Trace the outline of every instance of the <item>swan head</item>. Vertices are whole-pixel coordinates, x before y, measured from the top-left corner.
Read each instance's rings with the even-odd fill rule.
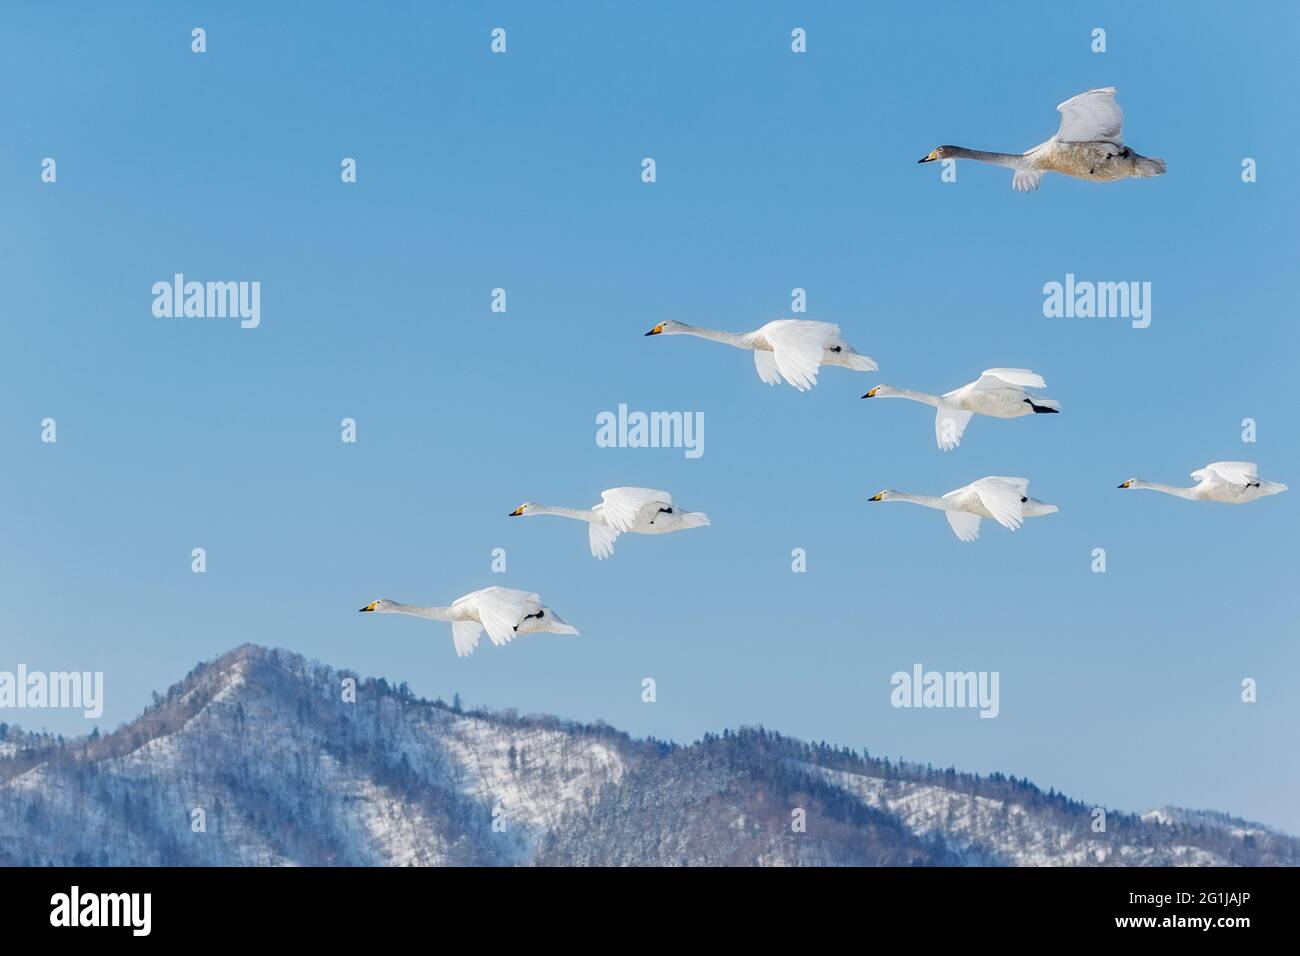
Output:
[[[1142,480],[1135,477],[1126,480],[1117,487],[1121,489],[1127,489],[1137,487],[1139,486]]]
[[[917,161],[919,163],[926,163],[952,157],[956,147],[945,145],[936,148],[924,157]]]
[[[870,502],[875,502],[888,500],[897,495],[896,491],[889,489],[882,491],[867,499]]]
[[[658,324],[649,331],[645,333],[645,336],[650,336],[664,334],[675,334],[680,333],[683,328],[682,324],[672,320],[669,320]]]
[[[519,516],[524,516],[536,513],[536,509],[540,506],[533,502],[525,502],[507,515],[512,517]]]
[[[379,599],[359,609],[359,612],[388,612],[392,610],[394,602],[388,599]]]
[[[863,399],[879,397],[889,397],[896,394],[896,390],[892,387],[888,385],[879,385],[872,388],[862,396]]]

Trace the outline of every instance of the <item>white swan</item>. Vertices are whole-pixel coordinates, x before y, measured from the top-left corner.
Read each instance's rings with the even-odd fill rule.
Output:
[[[1214,462],[1190,474],[1199,483],[1192,487],[1179,487],[1132,478],[1119,485],[1121,489],[1150,489],[1190,500],[1202,500],[1233,504],[1247,503],[1262,497],[1274,495],[1289,490],[1285,484],[1263,480],[1258,477],[1257,465],[1251,462]]]
[[[940,496],[916,495],[890,490],[883,491],[867,500],[873,501],[907,501],[943,511],[954,533],[963,543],[978,539],[981,518],[989,517],[1010,530],[1017,530],[1025,517],[1046,515],[1058,512],[1058,507],[1027,496],[1028,480],[1023,478],[989,476]]]
[[[1115,99],[1116,88],[1108,87],[1084,92],[1058,105],[1062,118],[1059,130],[1050,139],[1022,154],[1012,154],[989,152],[948,145],[939,147],[917,162],[924,163],[946,159],[968,159],[1013,168],[1013,189],[1024,192],[1036,190],[1044,172],[1055,172],[1090,181],[1107,182],[1132,177],[1151,177],[1166,173],[1166,163],[1162,160],[1142,156],[1122,143],[1123,113]]]
[[[484,630],[494,645],[504,645],[518,636],[539,632],[547,632],[577,635],[578,631],[541,603],[536,593],[493,586],[472,592],[457,599],[448,607],[409,605],[382,598],[361,608],[359,612],[396,613],[417,616],[431,620],[451,622],[454,647],[458,657],[465,657],[473,653]]]
[[[983,371],[977,381],[937,396],[926,393],[884,385],[870,389],[862,398],[904,398],[936,407],[935,431],[938,447],[946,451],[957,447],[972,416],[978,414],[1000,418],[1014,418],[1037,413],[1059,413],[1060,403],[1052,399],[1029,394],[1025,389],[1046,387],[1045,379],[1028,369],[996,368]]]
[[[833,365],[863,371],[877,370],[878,366],[871,358],[855,351],[842,337],[838,325],[817,321],[785,319],[770,322],[751,332],[736,333],[696,327],[674,321],[662,322],[647,332],[645,336],[684,334],[717,341],[737,348],[753,350],[756,369],[761,380],[770,385],[776,385],[783,379],[800,391],[809,390],[815,385],[820,365]]]
[[[601,560],[612,556],[615,540],[620,533],[661,534],[709,525],[709,518],[706,514],[685,511],[673,505],[671,495],[665,491],[634,487],[618,487],[602,491],[602,502],[589,509],[576,509],[548,506],[526,501],[508,516],[556,515],[589,522],[589,543],[592,555]]]

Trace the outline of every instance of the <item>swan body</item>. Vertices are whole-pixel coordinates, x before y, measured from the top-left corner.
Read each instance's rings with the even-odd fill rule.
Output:
[[[1025,518],[1056,513],[1059,509],[1055,506],[1027,496],[1028,480],[1023,478],[990,476],[954,490],[940,497],[910,494],[887,489],[867,500],[870,501],[906,501],[943,511],[954,534],[964,543],[978,539],[981,519],[990,518],[1012,531],[1017,530]]]
[[[386,599],[379,599],[360,609],[361,612],[398,613],[451,623],[454,647],[458,657],[465,657],[473,653],[484,630],[494,645],[504,645],[518,636],[540,632],[578,635],[578,631],[548,607],[543,606],[537,593],[494,586],[475,591],[458,598],[448,607],[409,605]]]
[[[612,555],[615,541],[621,533],[662,534],[710,525],[709,517],[703,513],[685,511],[673,505],[671,494],[662,490],[632,487],[620,487],[603,490],[601,502],[588,509],[572,509],[525,502],[508,516],[554,515],[587,522],[589,526],[589,544],[592,555],[600,561]]]
[[[977,414],[999,418],[1016,418],[1028,415],[1060,412],[1060,403],[1052,399],[1031,394],[1026,389],[1042,389],[1047,385],[1041,376],[1027,369],[997,368],[983,371],[978,380],[940,395],[936,395],[885,385],[878,386],[868,391],[862,398],[904,398],[936,407],[935,432],[937,446],[946,452],[957,447],[971,418]]]
[[[856,351],[842,337],[838,326],[830,323],[795,319],[783,319],[770,322],[751,332],[735,333],[697,327],[674,321],[662,322],[647,332],[645,336],[684,334],[708,339],[739,348],[753,351],[757,374],[766,384],[775,385],[784,381],[801,391],[807,391],[816,384],[818,372],[822,365],[832,365],[862,371],[878,370],[878,366],[871,358]]]
[[[939,147],[918,161],[922,163],[945,159],[967,159],[1007,167],[1013,170],[1013,188],[1024,193],[1036,190],[1044,173],[1054,172],[1093,182],[1109,182],[1127,178],[1143,178],[1165,174],[1167,164],[1162,160],[1142,156],[1122,142],[1123,113],[1115,98],[1116,88],[1108,87],[1086,91],[1057,106],[1062,115],[1060,128],[1050,139],[1022,154],[995,153],[948,145]]]
[[[1157,491],[1190,500],[1211,501],[1230,504],[1242,504],[1287,491],[1286,484],[1259,479],[1257,465],[1251,462],[1214,462],[1191,473],[1191,477],[1198,482],[1195,486],[1189,487],[1174,486],[1132,478],[1119,485],[1120,489],[1145,489]]]

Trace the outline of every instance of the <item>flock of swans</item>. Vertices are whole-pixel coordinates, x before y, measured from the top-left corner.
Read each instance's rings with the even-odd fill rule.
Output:
[[[1043,172],[1055,172],[1097,182],[1161,175],[1167,170],[1164,161],[1141,156],[1122,143],[1123,116],[1112,87],[1087,91],[1060,104],[1061,125],[1054,137],[1022,154],[993,153],[942,145],[920,160],[969,159],[1013,168],[1013,188],[1025,192],[1037,189]],[[877,371],[876,361],[847,344],[836,324],[802,319],[780,319],[748,332],[727,332],[669,320],[656,325],[644,335],[691,335],[753,352],[758,377],[770,386],[785,382],[801,392],[814,388],[822,365],[859,371]],[[977,380],[939,395],[881,384],[871,388],[861,398],[902,398],[935,407],[935,442],[944,452],[956,449],[974,415],[1006,419],[1061,412],[1060,402],[1035,393],[1047,386],[1043,376],[1023,368],[994,368],[983,371]],[[360,612],[397,613],[450,622],[456,655],[471,655],[485,631],[493,644],[504,645],[518,636],[541,632],[577,635],[578,631],[543,604],[536,593],[500,587],[488,587],[460,597],[447,607],[410,605],[382,598],[361,608]],[[585,509],[524,503],[508,514],[512,517],[559,516],[587,523],[590,553],[598,560],[610,558],[620,534],[666,534],[710,525],[707,514],[680,509],[665,490],[619,486],[601,492],[601,502]],[[867,501],[906,501],[943,512],[952,531],[963,543],[977,540],[984,517],[1014,532],[1026,518],[1057,513],[1058,507],[1029,497],[1027,478],[988,476],[938,497],[884,489]],[[1149,489],[1192,500],[1241,504],[1288,490],[1285,484],[1261,480],[1254,462],[1215,462],[1193,472],[1194,487],[1178,487],[1132,478],[1118,486],[1123,489]]]

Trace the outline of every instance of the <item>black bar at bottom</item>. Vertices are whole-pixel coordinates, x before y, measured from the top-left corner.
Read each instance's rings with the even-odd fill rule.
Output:
[[[552,938],[559,927],[585,931],[609,921],[613,933],[617,922],[652,917],[656,934],[678,921],[695,923],[712,916],[734,931],[761,929],[773,919],[828,919],[923,927],[927,939],[959,938],[969,933],[1051,931],[1063,938],[1123,937],[1184,939],[1194,934],[1223,943],[1284,930],[1293,907],[1296,870],[1127,868],[1087,869],[554,870],[520,869],[55,869],[0,869],[0,921],[7,943],[27,936],[142,937],[170,940],[239,941],[254,931],[259,940],[334,940],[350,927],[427,933],[431,924],[443,921],[504,935],[515,929]]]

